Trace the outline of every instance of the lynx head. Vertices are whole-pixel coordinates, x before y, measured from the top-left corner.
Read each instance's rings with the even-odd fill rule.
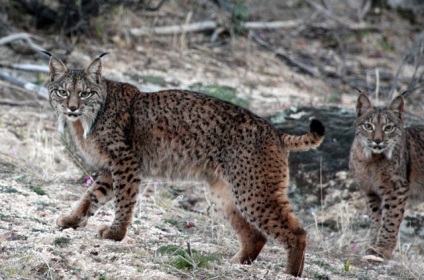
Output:
[[[98,114],[102,109],[104,105],[106,97],[106,93],[101,84],[101,59],[106,53],[93,60],[87,68],[83,69],[68,69],[62,61],[58,57],[51,56],[49,63],[50,77],[50,81],[48,85],[50,103],[52,107],[56,112],[58,116],[59,127],[59,131],[62,132],[66,121],[73,122],[79,120],[83,126],[84,132],[84,139],[89,134]]]
[[[357,117],[355,122],[356,130],[356,137],[362,147],[365,156],[369,158],[373,154],[384,154],[390,160],[392,157],[393,149],[402,137],[403,131],[403,123],[404,101],[403,97],[401,96],[396,97],[387,107],[378,107],[373,105],[365,94],[360,94],[357,101],[356,109]]]

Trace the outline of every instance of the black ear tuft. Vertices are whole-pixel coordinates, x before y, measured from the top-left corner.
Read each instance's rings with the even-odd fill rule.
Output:
[[[312,119],[310,123],[310,132],[318,134],[319,136],[323,136],[325,133],[325,128],[321,121],[317,119]]]
[[[363,92],[361,90],[355,87],[352,87],[361,94]]]
[[[406,95],[411,93],[411,91],[412,90],[408,89],[404,91],[400,94],[402,97],[405,97]]]
[[[44,50],[40,51],[50,57],[52,57],[52,54],[49,52]]]
[[[107,55],[108,54],[110,53],[106,52],[104,53],[103,53],[97,58],[102,58],[102,57]]]

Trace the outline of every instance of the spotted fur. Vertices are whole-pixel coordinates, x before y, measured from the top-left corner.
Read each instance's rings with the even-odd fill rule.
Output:
[[[98,57],[85,70],[69,70],[57,57],[51,57],[49,65],[51,81],[48,86],[51,104],[59,116],[59,126],[69,125],[78,147],[89,161],[100,170],[100,175],[71,212],[58,218],[57,224],[63,228],[84,226],[89,218],[105,203],[114,198],[115,218],[110,226],[99,227],[99,235],[103,238],[123,240],[131,221],[141,178],[148,177],[179,179],[194,178],[208,182],[220,206],[237,234],[241,247],[233,260],[239,263],[250,263],[255,260],[266,242],[268,236],[275,239],[285,247],[288,253],[287,273],[298,276],[302,274],[306,242],[306,233],[299,224],[290,206],[286,193],[289,180],[288,152],[318,147],[324,136],[324,126],[317,120],[311,121],[311,132],[301,136],[290,136],[278,132],[268,122],[245,109],[205,95],[181,90],[168,90],[151,93],[142,93],[134,86],[101,78],[101,61]]]
[[[403,96],[398,96],[386,107],[374,107],[365,94],[361,94],[357,101],[357,117],[355,123],[356,133],[350,154],[350,171],[357,182],[368,198],[368,212],[371,220],[370,235],[372,239],[367,252],[369,254],[376,254],[381,257],[390,258],[397,242],[399,227],[403,217],[408,196],[419,199],[424,200],[424,126],[403,127],[404,102]]]

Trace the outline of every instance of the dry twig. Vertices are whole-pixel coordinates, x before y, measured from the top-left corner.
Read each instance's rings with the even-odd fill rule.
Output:
[[[343,26],[347,27],[352,30],[360,30],[369,28],[366,24],[362,22],[360,23],[356,23],[346,18],[342,18],[337,16],[333,13],[324,7],[320,5],[316,2],[312,0],[305,0],[308,4],[314,8],[322,14],[328,18],[334,21]]]
[[[422,83],[424,78],[424,68],[421,72],[421,74],[418,74],[419,70],[424,62],[424,34],[420,36],[419,35],[412,47],[408,53],[406,53],[398,65],[396,73],[393,79],[391,89],[390,87],[389,95],[391,99],[393,98],[397,87],[401,71],[402,71],[404,66],[407,64],[408,60],[412,56],[414,60],[414,72],[407,90],[408,94],[410,94],[419,88],[424,87]]]
[[[317,76],[320,73],[318,69],[305,64],[291,55],[283,49],[281,48],[277,50],[275,49],[268,43],[259,37],[254,31],[250,31],[250,35],[253,40],[259,45],[264,48],[274,53],[278,57],[282,58],[292,64],[298,67],[305,72],[313,76]]]

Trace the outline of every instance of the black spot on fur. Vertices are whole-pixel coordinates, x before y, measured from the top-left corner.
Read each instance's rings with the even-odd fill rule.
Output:
[[[97,189],[101,192],[102,192],[103,195],[106,195],[107,193],[106,189],[102,187],[100,187]]]

